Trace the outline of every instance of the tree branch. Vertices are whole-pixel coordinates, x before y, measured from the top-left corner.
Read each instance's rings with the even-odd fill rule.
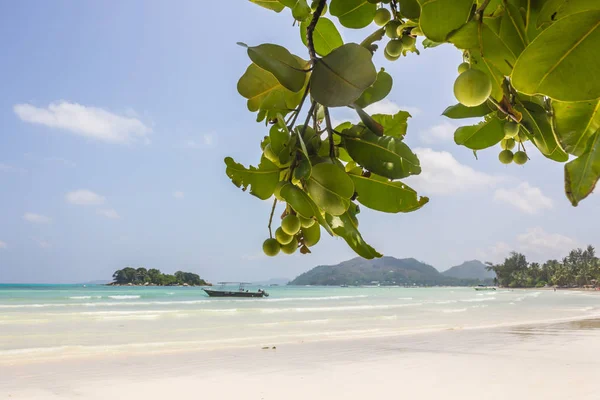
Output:
[[[273,204],[269,219],[268,227],[269,233],[270,238],[273,238],[271,227],[275,209],[276,208],[277,200],[275,197]]]
[[[316,52],[314,47],[313,34],[321,14],[328,0],[319,0],[319,3],[315,10],[311,21],[307,28],[307,44],[309,52],[310,57],[313,65],[314,66],[317,60]]]
[[[331,158],[335,158],[335,150],[333,136],[333,128],[332,128],[330,116],[329,111],[327,107],[324,107],[324,111],[326,124],[326,128],[328,133],[329,147],[329,154]]]

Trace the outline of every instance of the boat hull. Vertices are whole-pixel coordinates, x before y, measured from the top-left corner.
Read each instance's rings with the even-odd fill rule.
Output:
[[[259,298],[266,297],[269,295],[264,292],[253,292],[231,291],[224,291],[218,290],[202,289],[211,297],[231,297],[254,298]]]

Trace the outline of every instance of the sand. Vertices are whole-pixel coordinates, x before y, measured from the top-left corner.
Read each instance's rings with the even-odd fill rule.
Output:
[[[276,345],[276,349],[251,348],[129,357],[126,353],[74,360],[60,360],[0,366],[0,399],[202,399],[206,398],[271,400],[322,399],[408,398],[413,399],[562,399],[600,399],[600,389],[597,383],[600,364],[600,319],[567,323],[490,329],[460,330],[382,338]]]

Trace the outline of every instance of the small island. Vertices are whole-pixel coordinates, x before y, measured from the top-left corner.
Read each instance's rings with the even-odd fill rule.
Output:
[[[129,267],[115,271],[112,276],[114,281],[106,285],[115,286],[212,286],[212,284],[208,283],[197,274],[189,272],[178,271],[173,274],[163,274],[160,270],[152,268],[148,269],[141,267],[137,268]]]

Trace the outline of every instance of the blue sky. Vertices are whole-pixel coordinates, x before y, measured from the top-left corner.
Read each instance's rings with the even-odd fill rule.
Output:
[[[108,279],[114,270],[128,265],[154,267],[169,273],[179,269],[194,271],[211,280],[255,280],[294,276],[319,264],[335,263],[354,256],[341,239],[325,238],[309,256],[294,255],[269,259],[261,255],[270,205],[236,189],[224,174],[224,156],[233,156],[238,162],[255,164],[260,157],[259,140],[267,131],[246,108],[245,100],[236,93],[236,82],[250,62],[237,40],[253,45],[267,42],[285,45],[298,55],[308,57],[288,11],[277,15],[245,1],[236,2],[236,13],[229,8],[210,9],[198,1],[45,2],[23,1],[0,4],[0,154],[0,282],[78,282],[95,279]],[[544,159],[529,146],[532,160],[524,167],[501,165],[497,160],[498,148],[481,152],[477,161],[469,150],[456,146],[451,138],[456,122],[439,116],[446,106],[456,103],[451,92],[461,54],[447,45],[389,63],[376,54],[376,65],[385,67],[396,81],[389,99],[370,108],[371,112],[392,112],[400,108],[412,112],[407,142],[420,155],[424,174],[406,181],[432,200],[420,211],[405,215],[388,215],[363,210],[360,227],[366,240],[387,255],[418,258],[442,270],[468,259],[501,260],[511,248],[522,251],[535,261],[562,256],[572,247],[597,243],[600,227],[592,222],[600,210],[599,196],[594,194],[577,208],[570,207],[563,193],[562,166]],[[345,41],[361,41],[356,32],[343,31]],[[336,120],[354,116],[348,110],[335,110]]]

